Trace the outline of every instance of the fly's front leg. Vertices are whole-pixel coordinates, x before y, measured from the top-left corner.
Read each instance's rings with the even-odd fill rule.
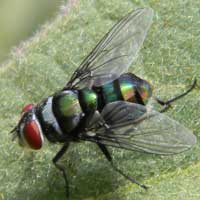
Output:
[[[66,195],[68,199],[69,197],[69,185],[66,172],[64,167],[63,165],[58,163],[58,162],[65,153],[67,150],[69,146],[69,143],[65,143],[63,146],[55,156],[52,160],[52,161],[58,170],[59,169],[62,173],[63,177],[65,181]]]
[[[188,90],[181,94],[176,96],[177,97],[174,97],[166,101],[164,101],[156,97],[153,98],[156,100],[157,104],[158,103],[162,106],[164,107],[160,110],[160,112],[164,112],[170,108],[171,104],[172,103],[181,98],[185,96],[193,90],[197,83],[197,80],[195,79],[192,84],[190,88]]]

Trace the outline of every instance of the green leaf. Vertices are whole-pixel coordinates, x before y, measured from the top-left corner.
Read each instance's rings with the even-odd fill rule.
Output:
[[[199,1],[159,1],[155,0],[147,1],[113,1],[69,0],[67,5],[63,6],[56,19],[46,24],[31,38],[23,43],[14,50],[10,58],[0,69],[0,137],[1,141],[0,162],[0,199],[11,199],[42,200],[65,199],[64,182],[60,173],[56,170],[51,161],[61,145],[47,143],[43,150],[37,153],[25,150],[18,146],[17,142],[12,142],[9,132],[19,119],[19,114],[23,106],[31,102],[36,103],[64,86],[72,73],[99,40],[117,20],[133,9],[140,7],[152,7],[155,12],[154,21],[140,54],[130,71],[148,80],[154,87],[154,94],[164,99],[168,99],[184,91],[196,76],[199,82],[200,68],[199,18],[200,14],[199,9],[200,5]],[[109,164],[95,145],[89,143],[79,143],[71,145],[69,151],[62,161],[65,165],[69,176],[71,199],[98,200],[104,200],[163,199],[199,199],[200,171],[200,152],[198,145],[189,151],[176,156],[166,157],[142,154],[114,149],[110,149],[116,163],[122,170],[142,183],[151,187],[146,191],[130,183],[111,169]],[[193,130],[198,137],[200,133],[200,95],[199,86],[187,96],[175,103],[173,108],[166,114]]]

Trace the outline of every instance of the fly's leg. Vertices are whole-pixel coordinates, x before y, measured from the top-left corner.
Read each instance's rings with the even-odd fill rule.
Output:
[[[98,143],[97,143],[99,147],[107,159],[110,163],[114,170],[116,171],[132,183],[136,184],[146,190],[149,188],[145,185],[141,184],[134,179],[135,178],[130,177],[123,172],[114,165],[112,158],[108,150],[105,145]]]
[[[67,150],[69,146],[69,143],[65,143],[63,146],[55,156],[52,160],[52,161],[58,170],[59,169],[61,171],[65,182],[66,194],[67,198],[69,198],[69,185],[66,172],[64,167],[63,165],[58,163],[58,162],[65,153]]]
[[[156,103],[158,103],[162,106],[164,107],[160,110],[160,112],[164,112],[170,108],[171,104],[172,103],[181,98],[185,96],[190,92],[193,90],[197,83],[197,80],[195,79],[192,84],[190,88],[188,90],[181,94],[176,96],[176,97],[170,99],[166,101],[164,101],[156,97],[153,98],[158,102]]]
[[[110,163],[113,169],[116,171],[132,183],[136,184],[142,188],[146,190],[149,188],[145,185],[141,184],[134,179],[135,178],[130,177],[123,172],[114,165],[112,158],[108,150],[105,145],[100,143],[99,139],[96,138],[95,141],[107,159]],[[88,127],[90,127],[96,124],[99,124],[99,126],[104,126],[108,131],[109,129],[109,127],[101,116],[99,112],[96,112],[93,114],[92,121],[89,123],[86,124],[90,126]],[[83,141],[85,137],[85,134],[83,138],[82,139],[80,134],[79,136]],[[92,137],[94,136],[90,136],[88,137]]]

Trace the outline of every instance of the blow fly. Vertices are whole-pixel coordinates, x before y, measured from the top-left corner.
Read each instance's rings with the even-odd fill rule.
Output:
[[[152,95],[152,87],[148,82],[127,71],[141,47],[152,22],[153,14],[153,10],[149,8],[143,8],[131,12],[124,17],[110,29],[110,30],[101,40],[75,71],[69,81],[63,89],[48,97],[35,105],[29,104],[23,108],[21,118],[17,126],[12,130],[14,137],[18,137],[19,143],[22,146],[37,150],[43,147],[45,137],[52,143],[61,143],[62,147],[52,160],[55,165],[62,173],[65,181],[67,197],[69,195],[68,182],[66,173],[64,168],[58,161],[66,152],[71,142],[89,141],[95,143],[100,149],[110,163],[113,169],[130,181],[147,190],[147,186],[139,183],[133,178],[128,176],[115,165],[111,155],[107,147],[114,147],[134,151],[163,155],[170,155],[180,153],[192,147],[196,142],[196,137],[192,132],[175,121],[162,113],[168,109],[171,103],[189,93],[195,87],[196,79],[187,91],[167,101],[163,101],[153,96]],[[147,103],[152,96],[158,103],[164,107],[158,112],[148,108]]]

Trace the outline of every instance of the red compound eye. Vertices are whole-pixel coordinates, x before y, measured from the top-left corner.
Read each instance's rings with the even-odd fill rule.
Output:
[[[29,104],[27,105],[23,108],[23,109],[21,113],[27,112],[27,111],[31,110],[34,106],[34,104]]]
[[[25,126],[23,131],[24,137],[24,138],[29,146],[33,149],[37,150],[41,148],[43,144],[43,139],[41,131],[37,122],[33,120],[33,121],[28,122]]]

